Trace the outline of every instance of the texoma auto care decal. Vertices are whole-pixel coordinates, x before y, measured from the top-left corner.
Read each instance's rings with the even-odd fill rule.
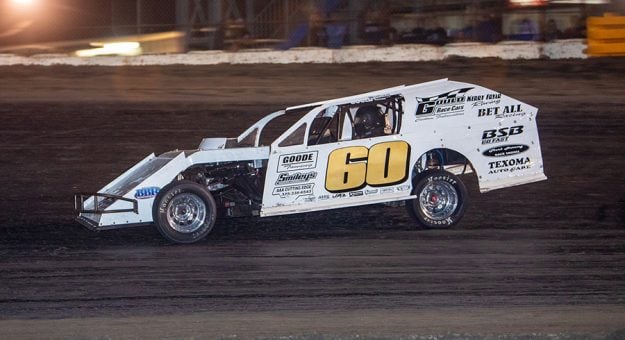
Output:
[[[489,162],[489,174],[508,173],[523,170],[530,169],[532,165],[529,157],[522,157],[518,158],[515,158],[497,161]]]
[[[485,130],[482,135],[482,145],[489,144],[507,142],[509,137],[522,134],[524,131],[524,126],[520,126],[506,127],[497,129]]]
[[[474,88],[468,87],[466,88],[458,89],[431,97],[422,98],[416,97],[418,105],[415,113],[417,120],[430,119],[461,115],[464,111],[464,105],[466,101],[465,93]]]
[[[491,157],[501,157],[510,156],[522,153],[528,150],[529,146],[521,144],[515,144],[513,145],[507,145],[494,147],[487,150],[482,153],[484,156]]]
[[[336,149],[329,154],[325,185],[327,191],[335,193],[358,190],[368,185],[373,187],[388,186],[404,182],[408,178],[409,170],[410,145],[404,141],[393,141],[376,144],[369,148],[362,146],[355,146]]]

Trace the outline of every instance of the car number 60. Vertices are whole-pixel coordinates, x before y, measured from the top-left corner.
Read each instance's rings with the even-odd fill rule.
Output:
[[[359,189],[367,185],[375,187],[397,184],[405,181],[408,176],[410,145],[404,141],[393,141],[373,145],[369,149],[363,146],[346,147],[334,150],[329,155],[326,176],[326,189],[330,192],[341,192]]]

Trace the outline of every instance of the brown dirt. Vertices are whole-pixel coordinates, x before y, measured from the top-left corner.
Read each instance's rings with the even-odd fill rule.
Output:
[[[434,334],[507,335],[568,335],[621,337],[625,323],[625,185],[621,173],[625,165],[624,63],[619,59],[513,61],[456,59],[443,62],[336,65],[268,65],[192,67],[0,67],[0,270],[0,335],[7,337],[267,337],[284,336],[391,337]],[[479,195],[473,179],[467,179],[473,201],[462,223],[452,230],[415,231],[403,208],[367,207],[271,218],[247,218],[222,221],[206,240],[190,246],[171,246],[150,226],[93,234],[72,221],[72,193],[95,190],[147,154],[196,147],[202,137],[235,136],[264,114],[283,107],[406,83],[415,83],[443,77],[471,82],[496,89],[540,108],[538,120],[548,181]]]

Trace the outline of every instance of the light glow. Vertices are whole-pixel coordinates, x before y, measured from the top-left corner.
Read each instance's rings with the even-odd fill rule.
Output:
[[[141,54],[141,50],[140,43],[136,42],[117,42],[113,43],[91,43],[90,46],[100,46],[100,47],[91,49],[79,50],[74,53],[80,57],[89,57],[105,55],[115,55],[132,56]]]
[[[13,4],[21,6],[31,6],[35,4],[36,0],[11,0]]]

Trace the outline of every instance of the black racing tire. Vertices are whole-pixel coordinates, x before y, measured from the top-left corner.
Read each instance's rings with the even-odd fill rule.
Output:
[[[204,187],[197,183],[189,181],[179,181],[173,182],[161,189],[154,202],[153,209],[153,217],[155,225],[161,234],[171,242],[187,244],[196,242],[206,237],[212,230],[216,220],[217,212],[217,207],[214,199],[210,192]]]
[[[415,180],[412,193],[417,198],[406,201],[406,206],[408,213],[417,223],[421,228],[432,229],[443,229],[451,227],[459,222],[464,215],[468,202],[468,197],[467,190],[463,182],[455,175],[446,171],[440,170],[427,170],[419,175]]]

